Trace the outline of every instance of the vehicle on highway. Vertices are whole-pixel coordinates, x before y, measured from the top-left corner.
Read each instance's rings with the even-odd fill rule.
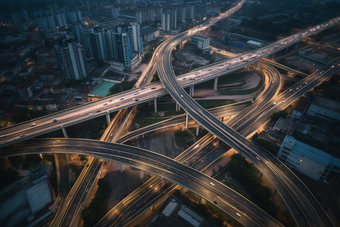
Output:
[[[273,102],[273,106],[276,105],[276,102]]]
[[[112,100],[109,100],[109,102],[112,102]]]
[[[214,203],[215,204],[217,205],[217,202],[215,200]]]
[[[210,184],[211,186],[215,186],[214,185],[211,181]]]
[[[108,108],[106,107],[102,108],[105,110]]]
[[[120,104],[116,104],[116,106],[120,106]]]
[[[57,122],[57,118],[56,120],[54,117],[53,122]]]
[[[240,217],[242,216],[238,213],[235,214],[239,217]]]
[[[262,160],[257,156],[256,155],[256,160],[257,158],[260,162]]]
[[[97,113],[101,112],[101,110],[98,110]]]
[[[120,98],[120,100],[124,100],[124,96],[123,98]]]
[[[26,135],[24,134],[19,137],[24,137]]]
[[[32,123],[34,124],[30,125],[30,127],[36,126],[36,123]]]
[[[93,113],[89,113],[90,116],[94,114]]]
[[[90,165],[88,164],[85,166],[88,167]]]
[[[139,99],[135,99],[135,101],[139,101]]]
[[[0,138],[6,137],[6,135],[1,135]]]
[[[106,106],[108,104],[106,103],[102,106]]]
[[[183,99],[183,95],[179,95],[182,97]]]
[[[136,99],[137,98],[132,98],[132,101],[135,101]]]

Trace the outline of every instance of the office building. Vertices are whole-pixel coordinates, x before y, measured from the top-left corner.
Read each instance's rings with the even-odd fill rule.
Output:
[[[321,96],[316,96],[313,101],[309,107],[307,111],[307,114],[313,117],[318,118],[324,119],[332,121],[339,121],[340,119],[340,103]]]
[[[57,25],[57,23],[56,23],[54,15],[49,15],[51,16],[47,16],[48,23],[49,29],[54,30],[56,29]]]
[[[80,43],[75,40],[77,39],[71,38],[73,39],[69,39],[63,40],[63,44],[55,47],[56,49],[57,54],[59,63],[62,69],[65,81],[68,82],[72,80],[81,80],[85,78],[87,78],[88,74],[87,68],[87,64],[83,47]]]
[[[88,35],[90,51],[91,56],[94,60],[101,61],[110,60],[114,59],[113,38],[113,33],[112,29],[103,28],[105,29],[103,29],[98,27],[96,28],[92,28],[90,33]]]
[[[121,8],[119,7],[113,7],[112,10],[112,15],[114,19],[116,19],[120,16],[120,12]]]
[[[142,37],[140,33],[140,25],[138,23],[134,22],[132,22],[128,28],[128,30],[130,34],[132,46],[132,48],[134,52],[143,53],[143,42]]]
[[[143,36],[143,40],[144,42],[148,42],[154,39],[159,36],[159,29],[157,28],[150,27],[148,28],[141,29],[141,35]]]
[[[327,178],[332,171],[339,176],[340,172],[340,158],[338,153],[337,157],[311,146],[301,142],[295,139],[294,137],[287,135],[283,141],[278,154],[277,157],[289,167],[293,168],[298,171],[315,180],[326,182]]]
[[[187,16],[187,11],[186,7],[182,7],[178,9],[178,21],[181,22],[186,22]]]
[[[199,48],[203,50],[207,50],[209,48],[210,44],[210,38],[205,36],[200,35],[196,35],[191,38],[191,43],[195,45]]]

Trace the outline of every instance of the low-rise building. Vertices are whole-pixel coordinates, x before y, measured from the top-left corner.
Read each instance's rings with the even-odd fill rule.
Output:
[[[33,96],[33,93],[31,88],[30,85],[26,84],[22,84],[17,87],[18,92],[21,97],[26,99]]]
[[[287,135],[282,144],[278,153],[277,157],[284,162],[287,166],[292,168],[302,173],[315,180],[326,182],[326,180],[332,170],[336,174],[340,175],[340,162],[339,153],[337,157],[311,146],[301,142],[295,139],[294,137]]]
[[[340,119],[340,103],[321,96],[316,96],[307,111],[307,114],[313,117],[317,118],[326,119],[332,121],[339,121]]]
[[[50,93],[56,94],[59,93],[64,93],[65,91],[65,86],[63,85],[45,85],[43,86],[44,92],[45,94]]]
[[[148,42],[158,37],[159,35],[159,29],[157,28],[151,27],[147,27],[149,28],[145,28],[141,29],[141,34],[143,38],[144,43],[145,42]]]
[[[304,98],[300,99],[299,103],[298,104],[293,111],[290,117],[298,119],[302,119],[301,118],[307,109],[310,103],[311,102],[307,99],[302,99]]]
[[[75,106],[75,101],[74,97],[72,93],[68,93],[70,94],[65,94],[61,96],[59,100],[60,108],[62,110],[70,108]]]
[[[191,43],[195,45],[199,48],[203,50],[205,50],[209,48],[210,44],[210,38],[205,36],[200,35],[196,35],[191,38]]]

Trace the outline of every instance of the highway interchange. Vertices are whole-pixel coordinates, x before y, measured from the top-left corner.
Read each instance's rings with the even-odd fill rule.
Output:
[[[189,86],[195,83],[203,82],[238,69],[291,45],[305,37],[331,26],[338,22],[338,18],[335,23],[328,22],[310,29],[309,32],[305,31],[265,47],[230,60],[228,60],[224,63],[218,63],[220,67],[211,66],[212,70],[208,68],[197,71],[175,78],[172,71],[169,56],[173,48],[181,41],[182,41],[197,31],[189,31],[174,38],[161,48],[156,50],[156,56],[159,55],[157,66],[163,85],[181,106],[198,122],[225,142],[223,139],[227,137],[224,131],[227,131],[228,127],[223,128],[223,132],[219,129],[221,125],[202,108],[197,106],[180,86]],[[1,135],[4,135],[1,139],[2,146],[42,134],[60,128],[60,125],[66,126],[90,119],[109,112],[112,112],[156,98],[167,93],[160,83],[156,83],[110,97],[66,111],[21,124],[15,126],[1,131]],[[282,164],[272,157],[267,155],[250,143],[245,142],[244,138],[236,133],[234,136],[238,138],[234,144],[226,143],[238,150],[248,150],[246,155],[244,151],[240,151],[257,166],[261,170],[271,171],[265,168],[268,166],[276,171],[274,172],[280,174],[284,173],[278,180],[287,181],[281,184],[293,193],[300,190],[290,189],[296,184],[300,187],[304,187],[294,175],[288,170],[283,167],[277,167]],[[264,112],[258,116],[258,119],[268,118],[268,113],[289,104],[289,100],[295,99],[304,92],[314,86],[324,78],[330,75],[338,70],[337,61],[334,68],[330,65],[325,66],[324,71],[320,70],[321,74],[315,75],[309,80],[304,81],[290,91],[280,96],[274,100],[275,106],[271,102],[264,106]],[[310,226],[330,226],[333,224],[328,220],[327,215],[323,217],[324,223],[317,216],[310,215],[311,222],[308,223],[308,219],[297,222],[299,226],[306,226],[305,220]],[[312,207],[319,207],[314,197],[304,198],[304,194],[308,195],[309,191],[302,194],[299,192],[293,197],[297,200],[303,197],[301,204],[306,205],[312,214],[314,211]],[[196,29],[204,29],[221,18],[216,18],[216,21],[210,21]],[[294,184],[285,183],[291,180],[285,179],[285,174],[291,174]],[[308,215],[306,211],[303,215],[300,211],[294,212],[291,208],[292,213],[299,216]],[[216,125],[212,129],[206,126],[210,124]],[[209,118],[210,122],[202,120],[204,118]],[[132,100],[134,98],[140,99],[139,102]],[[322,207],[318,212],[323,215]],[[260,157],[262,162],[257,160],[256,156]],[[268,161],[267,166],[263,163],[264,160]],[[228,134],[234,134],[235,132],[231,130]],[[29,127],[35,122],[36,126]],[[239,142],[246,147],[239,146]],[[249,219],[250,223],[257,223]],[[255,157],[252,151],[257,152]],[[195,107],[195,111],[189,111]],[[54,118],[58,122],[53,122]],[[283,197],[287,203],[287,198]],[[276,165],[269,166],[271,163]]]

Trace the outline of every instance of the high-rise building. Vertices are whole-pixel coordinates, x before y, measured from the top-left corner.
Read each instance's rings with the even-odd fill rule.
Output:
[[[187,11],[186,7],[182,7],[178,9],[178,21],[181,22],[186,22],[187,16]]]
[[[67,21],[65,13],[61,12],[63,13],[58,13],[53,16],[55,16],[55,20],[57,24],[57,26],[65,26],[67,25]]]
[[[68,23],[73,23],[77,22],[82,21],[82,15],[81,11],[68,11],[70,12],[66,12],[66,15]]]
[[[57,23],[56,23],[54,15],[49,15],[51,16],[47,16],[48,23],[49,25],[49,29],[54,30],[56,29],[57,25]]]
[[[161,23],[161,27],[163,31],[170,31],[172,29],[177,29],[177,11],[175,10],[168,10],[162,13]]]
[[[195,9],[194,5],[187,5],[186,7],[187,11],[186,16],[187,14],[187,19],[190,19],[191,20],[195,18]]]
[[[29,20],[29,18],[27,10],[23,10],[13,13],[11,13],[12,21],[13,19],[14,24],[20,24],[22,22],[28,22]]]
[[[94,60],[101,61],[106,61],[114,59],[113,38],[113,33],[112,29],[108,29],[106,28],[104,29],[96,27],[98,28],[92,28],[90,33],[88,35],[90,51],[91,56]]]
[[[112,15],[114,19],[116,19],[120,16],[120,12],[121,8],[119,7],[113,7],[112,10]]]
[[[60,64],[62,69],[65,81],[68,82],[72,80],[80,80],[86,78],[88,74],[87,68],[87,64],[84,51],[82,45],[73,38],[69,39],[63,40],[63,44],[59,46],[59,45],[55,46],[57,52],[59,64]]]
[[[145,22],[151,22],[157,20],[161,20],[161,17],[163,10],[162,6],[157,6],[155,7],[151,7],[147,8],[139,9],[135,11],[136,13],[136,17],[137,23],[141,24]]]
[[[129,33],[131,38],[132,48],[134,52],[143,53],[143,44],[142,37],[140,33],[140,25],[138,23],[134,22],[132,22],[128,28]]]

